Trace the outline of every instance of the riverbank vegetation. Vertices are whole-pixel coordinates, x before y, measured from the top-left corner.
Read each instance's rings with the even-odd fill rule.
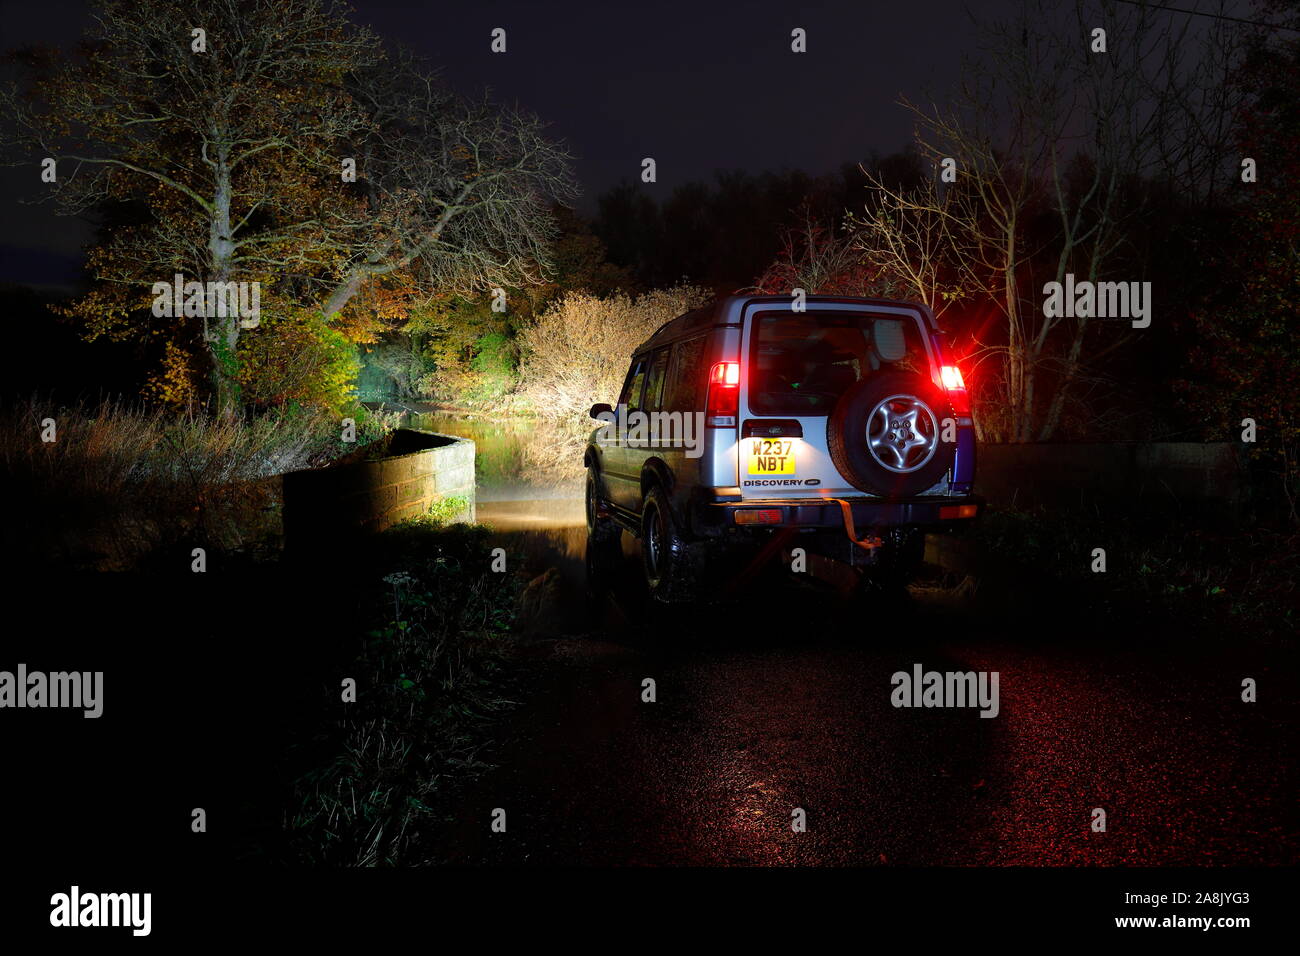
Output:
[[[174,570],[189,566],[191,548],[200,545],[209,551],[278,554],[280,491],[271,478],[289,471],[322,466],[382,436],[394,426],[393,417],[355,408],[356,442],[344,442],[341,419],[323,409],[289,404],[242,420],[119,400],[62,405],[30,400],[0,406],[0,457],[10,493],[20,502],[3,526],[3,547],[11,559],[97,570],[123,570],[169,563]]]
[[[622,388],[630,354],[666,322],[709,301],[710,293],[697,286],[683,285],[636,295],[619,293],[603,296],[573,291],[553,302],[544,312],[522,329],[520,340],[522,356],[519,392],[528,405],[550,417],[572,418],[586,424],[588,410],[595,401],[615,402]]]
[[[365,633],[323,678],[319,724],[304,726],[288,753],[288,802],[277,847],[258,849],[286,862],[346,866],[424,865],[439,862],[429,834],[441,832],[456,790],[488,768],[493,724],[512,708],[510,636],[520,584],[516,575],[496,572],[486,530],[463,525],[445,526],[434,516],[403,524],[377,537],[370,548],[353,555],[349,574],[360,590]],[[355,680],[356,694],[348,703],[340,700],[344,680]]]

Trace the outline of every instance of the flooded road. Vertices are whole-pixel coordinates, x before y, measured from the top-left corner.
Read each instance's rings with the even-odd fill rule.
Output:
[[[501,531],[555,530],[557,541],[565,536],[558,531],[583,525],[581,446],[547,422],[520,418],[489,419],[442,413],[413,415],[411,426],[473,440],[476,444],[476,503],[478,521]]]

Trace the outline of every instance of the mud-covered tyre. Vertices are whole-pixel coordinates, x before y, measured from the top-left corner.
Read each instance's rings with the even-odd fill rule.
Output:
[[[641,538],[642,562],[647,589],[652,600],[660,603],[675,604],[692,601],[696,596],[696,569],[692,562],[694,551],[682,537],[672,512],[667,494],[658,486],[651,486],[643,500]]]
[[[846,391],[828,418],[827,443],[832,460],[841,474],[858,490],[880,496],[905,497],[921,494],[937,483],[951,466],[956,443],[942,441],[944,419],[952,414],[946,394],[923,376],[903,373],[887,373],[864,378]]]
[[[588,538],[593,546],[604,547],[617,543],[621,535],[621,528],[615,520],[607,514],[602,514],[604,500],[603,489],[598,472],[593,468],[589,468],[587,472],[585,492],[585,509]]]

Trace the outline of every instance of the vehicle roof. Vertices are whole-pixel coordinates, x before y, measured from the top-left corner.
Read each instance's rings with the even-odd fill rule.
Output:
[[[710,304],[677,317],[664,324],[634,351],[634,355],[655,349],[674,340],[710,328],[740,324],[745,308],[752,305],[780,305],[788,307],[795,301],[792,295],[740,295],[722,296]],[[811,295],[803,298],[806,309],[815,310],[818,304],[856,305],[865,308],[881,307],[904,308],[918,312],[929,329],[936,330],[936,325],[928,307],[917,302],[859,297]]]

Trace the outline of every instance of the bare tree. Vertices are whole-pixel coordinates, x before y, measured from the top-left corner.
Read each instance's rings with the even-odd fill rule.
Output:
[[[947,271],[963,289],[985,290],[1003,315],[1002,336],[980,346],[978,357],[998,360],[1008,417],[1005,437],[1013,441],[1046,440],[1056,432],[1072,384],[1087,371],[1089,319],[1045,317],[1037,279],[1063,280],[1067,272],[1092,282],[1105,275],[1125,246],[1131,222],[1142,210],[1131,201],[1133,181],[1145,175],[1191,176],[1212,190],[1215,170],[1222,167],[1227,138],[1208,103],[1222,104],[1216,78],[1236,47],[1225,31],[1212,31],[1200,61],[1184,62],[1187,28],[1146,7],[1077,0],[1069,18],[1047,0],[1028,0],[1015,17],[981,24],[982,57],[968,60],[961,86],[948,103],[923,106],[902,98],[916,118],[919,151],[932,163],[956,162],[957,183],[949,189],[899,194],[876,181],[860,238],[869,259],[901,266],[922,295]],[[1051,238],[1028,227],[1048,210],[1057,225]],[[1045,407],[1036,393],[1045,375],[1053,385]],[[1092,48],[1096,28],[1106,30],[1106,52]],[[1120,333],[1101,349],[1104,353],[1124,345],[1127,333]],[[1046,254],[1054,264],[1046,276],[1038,265]],[[1179,136],[1189,137],[1189,144],[1175,148]]]
[[[881,177],[862,166],[871,198],[863,213],[850,215],[848,223],[852,236],[851,247],[858,252],[863,262],[885,281],[889,281],[903,298],[914,298],[928,305],[937,316],[972,293],[971,240],[976,223],[970,216],[970,205],[951,189],[942,191],[933,178],[914,190],[891,186]]]
[[[986,67],[971,65],[951,105],[932,104],[927,110],[903,97],[902,104],[912,110],[918,122],[918,147],[923,157],[938,168],[947,160],[955,163],[958,179],[953,193],[961,202],[946,211],[936,202],[924,208],[925,197],[914,195],[909,202],[926,216],[954,215],[966,241],[949,252],[961,272],[986,289],[1003,314],[1007,341],[1004,347],[1006,388],[1012,434],[1019,434],[1024,426],[1026,394],[1030,390],[1028,342],[1033,337],[1021,288],[1028,257],[1024,235],[1030,205],[1039,193],[1034,171],[1041,161],[1043,143],[1036,135],[1027,103],[1008,113],[1002,107],[1007,84],[1002,78],[990,75]],[[1012,60],[997,63],[1014,78],[1027,74],[1028,64],[1022,51],[1014,51]],[[948,235],[963,235],[955,228]]]
[[[796,211],[797,222],[782,232],[780,253],[751,289],[755,291],[777,294],[792,294],[796,288],[809,294],[872,296],[876,295],[887,296],[893,294],[865,265],[851,234],[838,235],[834,229],[816,216],[807,202]]]
[[[345,261],[322,306],[327,317],[340,311],[368,279],[408,270],[420,291],[468,294],[491,285],[521,287],[542,282],[554,231],[553,204],[570,204],[577,196],[568,154],[546,137],[543,122],[521,111],[494,107],[486,98],[469,102],[453,95],[408,56],[361,76],[356,93],[373,123],[356,145],[361,157],[363,201],[353,215],[331,223],[333,231],[344,238]]]
[[[1174,18],[1145,6],[1121,7],[1105,2],[1090,15],[1082,2],[1074,10],[1075,33],[1082,37],[1101,21],[1118,40],[1103,57],[1081,43],[1061,42],[1059,33],[1051,60],[1070,85],[1069,91],[1053,87],[1050,115],[1061,118],[1055,146],[1049,151],[1046,177],[1059,226],[1059,244],[1054,281],[1062,282],[1068,271],[1095,283],[1116,255],[1125,250],[1133,223],[1142,213],[1142,192],[1130,188],[1138,177],[1162,178],[1183,193],[1212,201],[1230,151],[1232,118],[1239,95],[1227,77],[1241,49],[1241,32],[1215,20],[1198,35],[1192,32],[1193,17]],[[1062,320],[1042,319],[1034,346],[1035,365],[1049,368],[1056,382],[1036,437],[1050,439],[1059,425],[1064,406],[1077,380],[1089,371],[1083,355],[1090,318],[1078,315],[1066,321],[1066,339],[1059,353],[1048,349],[1048,336]],[[1091,355],[1092,362],[1131,341],[1132,332],[1117,333]],[[1198,45],[1198,56],[1189,60],[1184,51]]]

